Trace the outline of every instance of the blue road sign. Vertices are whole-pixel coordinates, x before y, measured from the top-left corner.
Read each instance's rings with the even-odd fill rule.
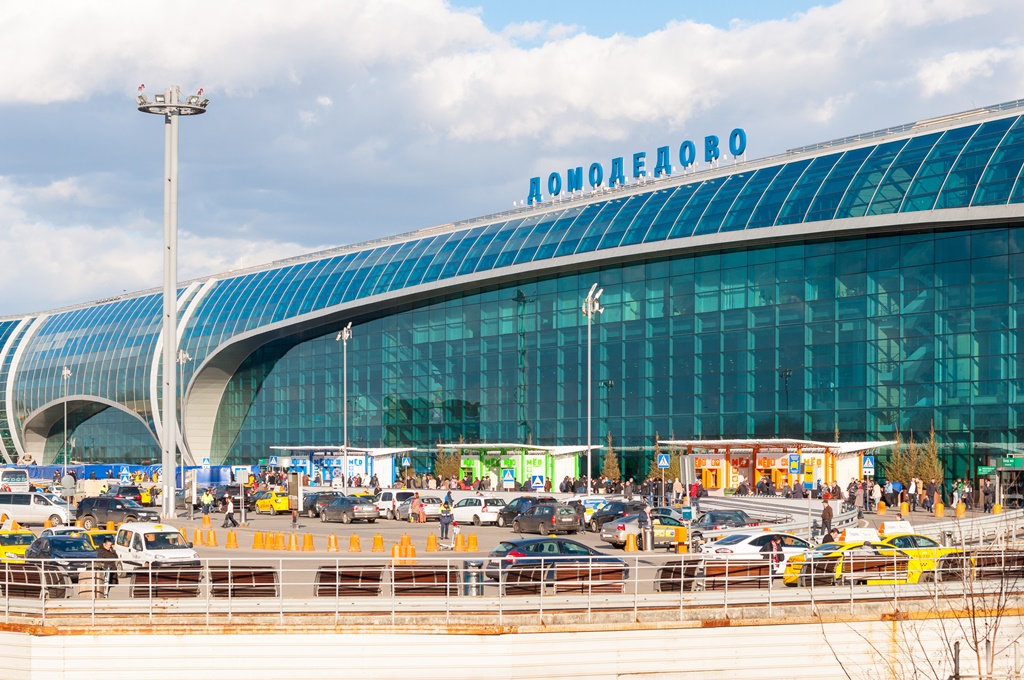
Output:
[[[544,488],[545,481],[545,477],[542,475],[533,475],[531,479],[531,484],[532,488],[536,490]]]
[[[119,478],[119,484],[126,485],[130,483],[130,478],[128,472],[122,472]]]
[[[792,474],[799,474],[800,470],[800,466],[801,458],[800,454],[789,454],[789,472]]]
[[[205,467],[209,467],[211,463],[210,458],[205,456],[202,460],[202,466]]]
[[[862,467],[863,473],[868,474],[868,473],[873,474],[875,469],[875,459],[873,455],[871,456],[865,455],[863,458]]]
[[[670,467],[670,459],[669,454],[662,453],[658,455],[657,465],[659,469],[666,469]]]
[[[502,483],[512,484],[515,482],[515,478],[514,469],[508,468],[502,470]]]
[[[277,466],[279,465],[278,458],[277,456],[270,456],[268,459],[268,465],[271,466]]]
[[[130,475],[130,472],[128,467],[126,466],[122,466],[119,471],[119,475]]]
[[[411,458],[407,456],[402,457],[401,466],[404,467],[410,467],[411,465]]]

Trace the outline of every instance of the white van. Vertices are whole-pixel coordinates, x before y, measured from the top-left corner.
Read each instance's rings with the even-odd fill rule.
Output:
[[[28,472],[26,470],[18,469],[0,469],[0,490],[6,486],[8,491],[17,492],[28,492],[30,488]]]
[[[21,524],[42,524],[48,520],[55,526],[70,523],[74,516],[74,508],[46,494],[34,492],[32,493],[0,492],[0,514]]]
[[[399,489],[384,489],[373,498],[372,502],[377,508],[379,517],[390,519],[397,519],[397,507],[406,500],[413,497],[416,492],[411,490]]]
[[[200,566],[199,555],[193,548],[192,543],[187,541],[177,528],[166,524],[147,522],[122,523],[117,533],[114,548],[125,572],[150,566]]]

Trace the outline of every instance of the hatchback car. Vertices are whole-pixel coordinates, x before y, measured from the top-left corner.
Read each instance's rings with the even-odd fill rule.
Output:
[[[471,523],[476,526],[484,524],[497,524],[500,511],[506,504],[504,500],[500,498],[474,496],[462,499],[455,503],[452,509],[454,520],[462,525]]]
[[[551,564],[567,562],[578,563],[612,564],[624,570],[624,576],[628,578],[628,564],[623,560],[600,552],[595,549],[570,539],[545,537],[545,538],[513,539],[500,542],[489,554],[483,565],[485,576],[500,581],[509,567],[515,565]]]
[[[373,524],[378,518],[377,506],[368,500],[362,503],[355,501],[349,497],[342,496],[335,499],[323,508],[320,514],[321,522],[339,521],[347,525],[356,520],[363,520]]]
[[[760,551],[770,542],[773,537],[778,538],[782,549],[782,557],[776,568],[776,574],[782,574],[791,558],[812,548],[811,544],[803,539],[787,533],[760,532],[762,533],[739,533],[726,536],[719,540],[701,546],[701,555],[706,559],[726,560],[731,559],[761,559],[766,555]]]
[[[283,492],[273,492],[255,502],[255,506],[256,512],[262,514],[274,514],[288,512],[290,508],[288,494]]]
[[[69,535],[38,537],[28,548],[25,553],[26,560],[42,560],[45,569],[52,569],[66,573],[73,582],[77,582],[79,573],[93,565],[97,557],[97,551],[85,537]]]
[[[518,533],[536,532],[542,535],[562,532],[575,534],[579,532],[580,528],[578,516],[574,508],[565,505],[549,504],[544,504],[532,507],[514,519],[512,525],[512,530]]]
[[[643,510],[646,504],[642,501],[610,501],[599,508],[591,515],[588,524],[592,532],[599,532],[605,523],[619,518],[628,515],[636,514]]]
[[[555,504],[558,502],[556,498],[548,496],[519,496],[511,501],[505,506],[501,508],[498,514],[497,526],[501,527],[510,526],[512,522],[517,516],[525,513],[532,507],[542,504]]]

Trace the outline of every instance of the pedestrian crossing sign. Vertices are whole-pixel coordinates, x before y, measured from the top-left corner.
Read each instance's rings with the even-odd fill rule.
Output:
[[[403,456],[401,463],[401,467],[410,467],[411,465],[411,458],[407,456],[405,456],[404,458]]]
[[[271,456],[268,460],[268,465],[271,466],[279,466],[278,457],[275,456]]]
[[[670,467],[670,462],[669,455],[664,453],[658,454],[657,465],[659,469],[666,469]]]
[[[502,480],[503,484],[512,484],[515,482],[515,478],[514,469],[502,469]]]
[[[545,481],[545,477],[542,475],[533,475],[531,479],[531,485],[533,489],[538,490],[544,488]]]
[[[874,456],[864,456],[862,463],[862,470],[864,474],[873,474],[875,470],[875,461]]]
[[[126,466],[122,466],[119,472],[119,475],[130,475],[130,472],[128,467]]]

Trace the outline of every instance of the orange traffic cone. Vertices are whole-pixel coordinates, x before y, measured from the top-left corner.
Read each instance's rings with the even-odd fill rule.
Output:
[[[315,548],[312,535],[307,533],[303,538],[302,551],[315,551]]]
[[[290,533],[289,537],[287,549],[289,551],[299,551],[298,536],[294,533]]]
[[[52,528],[53,524],[51,520],[48,519],[44,521],[44,528]]]
[[[626,544],[624,548],[625,552],[637,552],[636,534],[628,534]]]
[[[400,544],[403,545],[410,545],[411,543],[411,538],[409,534],[403,534],[401,535]]]
[[[416,550],[415,545],[411,544],[407,546],[406,553],[406,559],[405,564],[413,565],[416,564]]]
[[[106,530],[109,531],[114,531],[115,529],[115,523],[112,521],[108,521],[106,524]]]
[[[454,545],[453,552],[466,552],[465,537],[462,533],[456,535]]]
[[[394,564],[401,564],[402,550],[402,546],[399,544],[393,544],[391,551],[391,558]]]
[[[371,552],[378,552],[382,553],[385,551],[383,538],[383,534],[374,534]]]
[[[328,539],[327,552],[339,552],[338,540],[338,536],[334,534],[329,534]]]
[[[429,534],[427,538],[426,552],[438,552],[438,542],[436,534]]]
[[[194,531],[193,545],[204,545],[205,543],[204,536],[202,530],[197,527]]]
[[[206,545],[209,547],[218,547],[217,538],[215,530],[211,529],[207,533]]]
[[[264,537],[262,532],[255,532],[252,550],[261,550],[265,549]]]
[[[350,536],[348,552],[361,552],[361,546],[360,537],[356,534],[351,534]]]
[[[212,528],[211,520],[209,515],[204,514],[202,517],[202,529],[208,529]]]
[[[281,531],[275,534],[274,550],[285,550],[286,546],[286,540],[284,535]]]
[[[467,541],[466,552],[479,552],[477,534],[469,534]]]
[[[235,531],[228,531],[227,533],[226,548],[231,549],[236,549],[240,546],[238,546],[237,536]]]

